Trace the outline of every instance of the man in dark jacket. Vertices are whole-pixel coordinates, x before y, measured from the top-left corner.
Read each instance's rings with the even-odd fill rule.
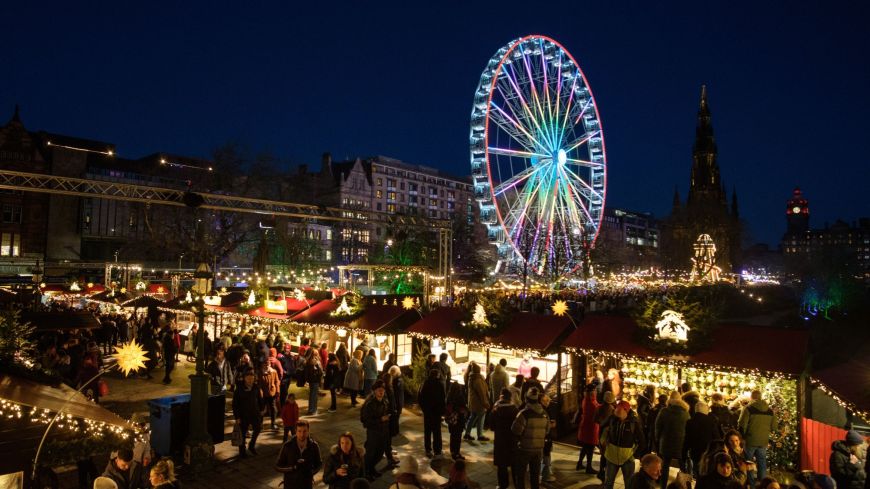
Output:
[[[662,460],[656,455],[651,453],[644,455],[641,459],[641,470],[633,475],[627,484],[625,489],[656,489],[658,484],[659,478],[662,477]]]
[[[708,405],[702,401],[695,403],[695,414],[686,422],[685,448],[688,452],[692,462],[693,475],[696,480],[700,478],[700,463],[703,454],[712,440],[721,438],[721,431],[716,418],[710,414]]]
[[[262,426],[263,399],[261,390],[255,383],[255,372],[249,368],[242,374],[243,380],[238,386],[233,396],[233,413],[235,422],[239,424],[243,442],[239,445],[240,457],[247,457],[245,442],[248,428],[252,428],[252,434],[248,450],[254,455],[258,455],[255,448],[256,440],[260,433]]]
[[[319,446],[314,440],[309,437],[309,424],[305,419],[297,422],[295,435],[287,442],[283,446],[279,454],[275,469],[283,474],[284,488],[313,489],[313,476],[321,469],[322,464]]]
[[[528,379],[525,379],[522,389],[521,394],[521,399],[525,402],[525,398],[526,394],[530,388],[537,388],[539,395],[545,392],[542,383],[537,379],[540,374],[540,369],[537,367],[532,367],[530,371],[530,375]]]
[[[512,424],[511,429],[512,433],[520,439],[516,453],[516,462],[514,466],[514,484],[519,489],[525,489],[525,476],[528,468],[531,489],[539,489],[542,457],[546,436],[550,429],[549,418],[539,401],[539,397],[543,394],[537,387],[530,387],[525,394],[526,406],[519,412]]]
[[[499,399],[495,404],[491,416],[491,427],[494,433],[494,440],[493,463],[497,467],[498,489],[507,489],[510,483],[509,472],[508,468],[513,464],[513,456],[517,446],[515,437],[511,429],[519,411],[518,407],[512,402],[512,392],[504,387],[500,393]]]
[[[441,420],[446,408],[446,395],[440,378],[441,374],[439,368],[434,368],[429,371],[428,379],[422,385],[418,394],[418,402],[423,414],[424,432],[424,444],[427,457],[431,458],[442,453],[442,443]]]
[[[387,399],[385,386],[383,380],[376,380],[372,386],[372,391],[365,400],[360,412],[360,419],[366,430],[365,452],[365,471],[369,479],[373,480],[382,474],[374,468],[384,455],[391,457],[392,454],[385,453],[390,441],[389,422],[391,414],[391,408]]]
[[[723,394],[717,392],[711,396],[710,415],[716,418],[723,436],[724,434],[733,429],[737,429],[736,419],[726,404],[725,399]]]
[[[175,340],[175,333],[168,324],[162,329],[160,340],[162,344],[162,352],[165,369],[165,375],[162,383],[169,385],[171,383],[171,379],[170,375],[175,366],[176,356],[178,353],[178,349]]]
[[[141,466],[138,461],[134,460],[133,451],[127,448],[119,449],[116,457],[111,458],[107,466],[102,475],[113,480],[119,489],[140,489],[145,487]]]
[[[658,440],[658,454],[663,458],[663,466],[666,468],[670,467],[673,460],[682,461],[686,424],[689,418],[688,404],[682,400],[677,392],[672,392],[666,407],[659,412],[655,424],[655,435]],[[662,489],[667,485],[667,478],[663,476]]]
[[[613,489],[617,473],[621,470],[625,484],[630,480],[634,473],[634,454],[637,447],[645,445],[645,437],[642,427],[638,418],[627,401],[620,401],[616,404],[613,415],[603,424],[600,437],[601,443],[604,447],[603,454],[607,461],[604,486],[608,489]]]
[[[836,482],[837,489],[864,489],[866,481],[865,465],[867,456],[864,438],[854,430],[849,430],[847,434],[845,440],[833,442],[829,465],[831,476]]]

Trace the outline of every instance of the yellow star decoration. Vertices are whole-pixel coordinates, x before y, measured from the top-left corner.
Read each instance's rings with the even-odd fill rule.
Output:
[[[413,298],[409,296],[407,296],[403,299],[402,303],[402,307],[407,310],[413,309],[415,306],[415,302]]]
[[[554,315],[559,316],[563,316],[567,313],[568,307],[567,303],[563,300],[559,300],[554,303],[551,308]]]
[[[116,354],[116,361],[119,369],[123,372],[125,376],[132,372],[136,371],[140,368],[145,368],[145,361],[148,359],[141,345],[133,341],[119,346],[115,346]]]

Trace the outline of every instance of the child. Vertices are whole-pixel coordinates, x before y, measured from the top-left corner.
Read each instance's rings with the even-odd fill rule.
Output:
[[[285,444],[288,440],[288,433],[295,436],[295,427],[299,418],[299,408],[295,400],[295,395],[292,393],[288,393],[281,411],[281,417],[283,422],[284,432],[283,442],[284,440]]]

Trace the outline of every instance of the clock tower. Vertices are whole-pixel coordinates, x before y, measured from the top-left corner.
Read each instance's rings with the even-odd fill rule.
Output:
[[[792,198],[787,201],[786,211],[787,221],[787,234],[793,235],[795,234],[804,233],[809,230],[809,215],[808,202],[803,196],[800,188],[795,188],[793,192]]]

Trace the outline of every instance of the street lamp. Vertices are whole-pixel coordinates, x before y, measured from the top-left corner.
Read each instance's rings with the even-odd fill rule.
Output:
[[[192,309],[196,316],[199,325],[196,340],[196,373],[189,376],[191,383],[190,417],[189,422],[190,430],[185,445],[184,457],[185,461],[192,469],[196,473],[210,467],[214,453],[214,444],[207,430],[209,377],[205,372],[205,307],[203,296],[197,295],[194,299]]]

